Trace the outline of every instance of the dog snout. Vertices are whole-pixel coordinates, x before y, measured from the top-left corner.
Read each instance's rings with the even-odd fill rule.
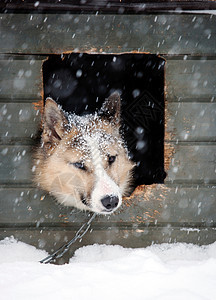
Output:
[[[119,202],[119,198],[116,196],[112,196],[106,195],[108,196],[103,197],[101,201],[103,205],[106,209],[106,210],[110,211],[117,207]]]

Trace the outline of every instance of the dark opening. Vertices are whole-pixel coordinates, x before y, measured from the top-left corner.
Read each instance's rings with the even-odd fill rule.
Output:
[[[122,132],[128,148],[130,156],[137,164],[134,175],[135,179],[135,186],[143,184],[163,183],[166,175],[164,169],[164,68],[165,60],[155,55],[149,54],[124,54],[120,55],[86,54],[73,53],[65,56],[63,58],[59,55],[53,55],[43,64],[44,98],[50,96],[60,104],[65,111],[72,112],[81,115],[89,113],[93,113],[100,108],[103,102],[112,92],[117,90],[121,94],[122,104]]]

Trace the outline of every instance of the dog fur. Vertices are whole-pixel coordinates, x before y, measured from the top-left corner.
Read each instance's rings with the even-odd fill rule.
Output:
[[[108,214],[116,210],[122,204],[122,196],[127,195],[130,190],[132,175],[133,163],[129,160],[125,146],[119,131],[120,127],[120,113],[121,103],[119,93],[113,93],[104,103],[100,111],[97,113],[84,116],[80,116],[65,113],[51,98],[47,98],[44,110],[43,119],[43,129],[41,139],[41,143],[36,152],[35,161],[36,170],[35,180],[38,186],[55,196],[59,203],[69,206],[73,206],[82,210],[89,210],[97,213]]]

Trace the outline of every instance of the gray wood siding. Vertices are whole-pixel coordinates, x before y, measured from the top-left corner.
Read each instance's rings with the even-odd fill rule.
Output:
[[[165,54],[179,54],[214,55],[216,52],[216,42],[215,38],[216,30],[216,16],[208,15],[191,15],[177,14],[173,15],[169,14],[155,15],[85,15],[55,14],[2,14],[0,19],[1,23],[1,38],[0,42],[1,46],[0,53],[11,53],[44,54],[70,52],[72,51],[81,52],[117,53],[136,51]]]
[[[103,226],[108,227],[115,223],[119,225],[124,224],[136,224],[141,226],[147,222],[154,224],[174,224],[191,226],[195,224],[199,226],[202,224],[207,225],[211,225],[215,217],[216,210],[214,192],[215,194],[215,185],[205,185],[191,184],[189,185],[171,184],[155,186],[150,193],[148,189],[143,191],[147,194],[135,198],[133,204],[129,205],[127,201],[124,202],[122,207],[119,212],[109,218],[103,217],[98,218],[94,222]],[[42,191],[36,189],[30,186],[20,187],[9,186],[4,188],[1,192],[0,206],[5,209],[0,211],[0,215],[1,225],[9,225],[15,227],[27,224],[31,227],[39,226],[41,227],[50,225],[61,226],[62,224],[66,227],[73,225],[78,226],[78,223],[85,220],[87,213],[81,213],[77,210],[59,205],[49,196]]]
[[[169,130],[172,135],[172,140],[178,141],[182,141],[187,142],[187,141],[194,142],[216,142],[216,132],[215,128],[216,116],[216,103],[206,102],[202,102],[202,98],[198,98],[201,102],[191,102],[187,103],[183,102],[173,103],[170,102],[168,106],[167,126]],[[185,98],[182,99],[185,100]]]
[[[16,56],[0,55],[0,86],[1,98],[13,101],[14,99],[19,100],[35,100],[41,98],[42,86],[41,82],[42,74],[41,68],[42,64],[41,62],[44,58],[35,56],[30,57]]]
[[[36,135],[40,124],[41,115],[39,108],[42,97],[42,65],[48,54],[75,51],[114,53],[137,51],[159,53],[166,58],[165,74],[166,100],[165,156],[168,174],[165,184],[138,188],[117,213],[108,218],[99,216],[94,222],[92,231],[79,246],[93,242],[116,243],[131,247],[145,246],[155,242],[187,241],[204,244],[212,242],[216,239],[216,232],[213,228],[216,223],[216,174],[215,170],[216,136],[216,40],[215,36],[216,26],[216,17],[207,15],[130,15],[120,16],[102,15],[98,16],[76,15],[9,15],[0,15],[1,24],[0,31],[1,35],[0,54],[0,213],[1,237],[12,235],[22,240],[50,250],[61,245],[65,238],[71,238],[81,222],[87,218],[88,213],[58,205],[54,199],[36,188],[32,182],[32,154],[34,143],[33,139]],[[193,227],[195,231],[188,231],[183,227]]]
[[[216,80],[215,78],[216,62],[215,58],[209,59],[205,57],[201,57],[192,59],[187,59],[187,56],[184,56],[181,62],[177,59],[167,60],[166,69],[166,81],[167,101],[189,101],[195,98],[198,102],[201,101],[210,101],[208,102],[216,101],[215,97],[216,93]]]
[[[0,109],[1,123],[5,125],[0,127],[0,136],[2,140],[29,139],[34,138],[37,134],[41,118],[40,111],[35,108],[33,103],[28,103],[23,102],[19,99],[19,103],[4,102],[0,102]]]

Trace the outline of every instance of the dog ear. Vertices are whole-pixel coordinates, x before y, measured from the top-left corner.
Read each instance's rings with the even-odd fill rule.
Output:
[[[43,121],[43,133],[42,135],[44,144],[45,143],[54,144],[58,144],[59,142],[62,138],[65,132],[66,127],[67,129],[68,122],[62,110],[61,109],[53,99],[47,97],[44,110]]]
[[[111,94],[104,102],[101,109],[100,108],[99,114],[102,118],[106,119],[111,122],[117,125],[119,125],[120,121],[121,105],[121,101],[120,96],[118,92],[115,92]]]

